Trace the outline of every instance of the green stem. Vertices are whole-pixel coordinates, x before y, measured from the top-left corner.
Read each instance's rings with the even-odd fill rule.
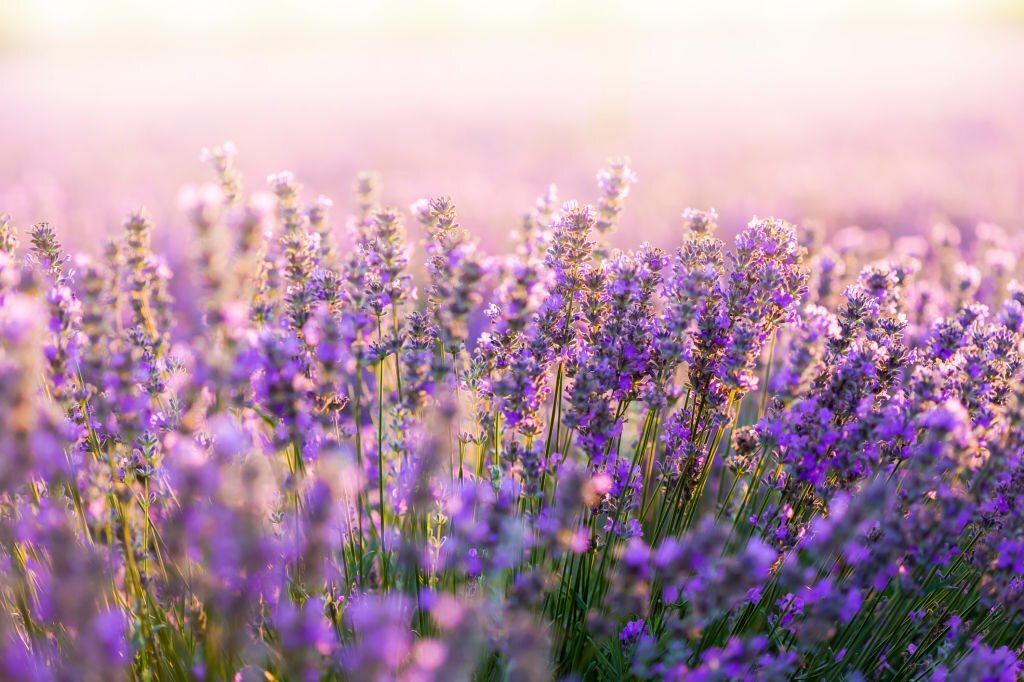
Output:
[[[385,517],[386,509],[384,471],[384,454],[383,447],[384,425],[383,419],[384,397],[384,359],[382,358],[378,364],[378,413],[377,418],[378,468],[379,515],[380,535],[380,544],[383,572],[382,581],[386,590],[388,577],[385,541]],[[378,338],[382,340],[382,327],[381,316],[377,314]]]

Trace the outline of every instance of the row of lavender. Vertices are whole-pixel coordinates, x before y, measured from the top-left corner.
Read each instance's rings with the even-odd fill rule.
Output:
[[[270,192],[244,197],[229,145],[206,154],[220,180],[184,194],[193,232],[188,301],[172,301],[169,266],[151,249],[147,216],[133,214],[99,259],[67,257],[50,225],[36,225],[23,249],[11,221],[0,220],[0,603],[0,678],[21,680],[638,679],[1016,679],[1024,637],[1024,391],[1021,384],[1024,289],[1015,283],[1015,245],[996,226],[980,225],[970,245],[948,224],[880,260],[848,230],[831,246],[783,221],[754,219],[729,250],[715,236],[715,213],[685,211],[681,246],[670,254],[647,244],[624,254],[607,243],[635,176],[623,160],[599,173],[596,205],[558,204],[552,187],[525,216],[511,256],[485,258],[445,197],[420,201],[411,208],[424,233],[423,263],[411,263],[402,211],[380,207],[377,179],[361,175],[346,240],[336,240],[326,198],[306,205],[290,173],[270,176]]]

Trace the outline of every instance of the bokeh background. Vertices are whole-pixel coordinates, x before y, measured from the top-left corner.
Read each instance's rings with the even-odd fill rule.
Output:
[[[594,173],[609,155],[629,154],[640,179],[626,209],[618,242],[674,244],[684,206],[717,207],[728,230],[757,214],[883,229],[895,234],[919,230],[939,214],[964,227],[982,219],[1020,230],[1024,206],[1024,3],[1016,0],[656,3],[600,1],[324,3],[265,1],[0,0],[0,207],[23,226],[49,219],[76,248],[94,251],[127,211],[144,204],[157,217],[161,241],[173,247],[187,238],[175,202],[181,185],[212,177],[198,159],[199,148],[232,139],[249,189],[262,189],[267,173],[292,169],[311,193],[331,196],[342,215],[349,205],[352,176],[362,168],[383,174],[386,201],[405,207],[424,194],[451,193],[465,223],[496,251],[548,182],[558,184],[561,198],[594,199]]]

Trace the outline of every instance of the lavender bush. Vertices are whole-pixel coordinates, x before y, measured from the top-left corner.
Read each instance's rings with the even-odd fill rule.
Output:
[[[879,254],[853,229],[827,239],[781,220],[754,218],[728,249],[717,237],[715,211],[686,210],[673,253],[645,244],[625,253],[609,244],[635,176],[625,159],[600,172],[594,205],[558,201],[552,186],[522,220],[513,253],[485,256],[447,196],[420,200],[410,209],[425,242],[415,258],[404,211],[381,206],[379,179],[361,174],[344,240],[334,229],[327,198],[309,199],[289,172],[270,176],[269,190],[247,196],[227,145],[204,153],[219,181],[183,192],[194,258],[172,290],[171,266],[151,249],[151,220],[136,212],[96,259],[66,255],[52,226],[39,223],[20,239],[9,219],[0,220],[0,603],[0,678],[14,680],[715,680],[760,679],[1013,680],[1022,675],[1024,636],[1024,286],[1017,283],[1016,243],[996,226],[980,224],[968,240],[941,222],[928,240],[903,240],[895,253]]]

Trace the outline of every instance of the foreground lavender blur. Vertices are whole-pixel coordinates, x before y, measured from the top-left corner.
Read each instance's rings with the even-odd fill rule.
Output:
[[[220,181],[182,194],[195,234],[187,300],[172,301],[169,266],[150,249],[151,225],[144,213],[131,215],[99,261],[65,255],[52,226],[36,225],[23,246],[10,220],[0,221],[0,546],[0,678],[23,680],[96,680],[827,679],[1013,680],[1024,670],[1024,386],[1021,382],[1024,287],[1015,283],[1017,244],[996,226],[978,225],[969,244],[953,226],[938,223],[930,239],[903,239],[895,253],[877,254],[855,229],[822,236],[775,219],[754,219],[729,250],[715,236],[715,212],[685,211],[675,253],[644,245],[624,254],[607,245],[635,176],[623,160],[599,172],[596,203],[558,203],[552,186],[521,223],[515,253],[498,259],[482,255],[447,197],[421,200],[411,207],[425,234],[423,258],[411,260],[402,210],[379,207],[378,179],[360,175],[347,240],[336,239],[326,198],[308,203],[290,173],[270,176],[270,190],[245,197],[228,146],[206,153]]]

